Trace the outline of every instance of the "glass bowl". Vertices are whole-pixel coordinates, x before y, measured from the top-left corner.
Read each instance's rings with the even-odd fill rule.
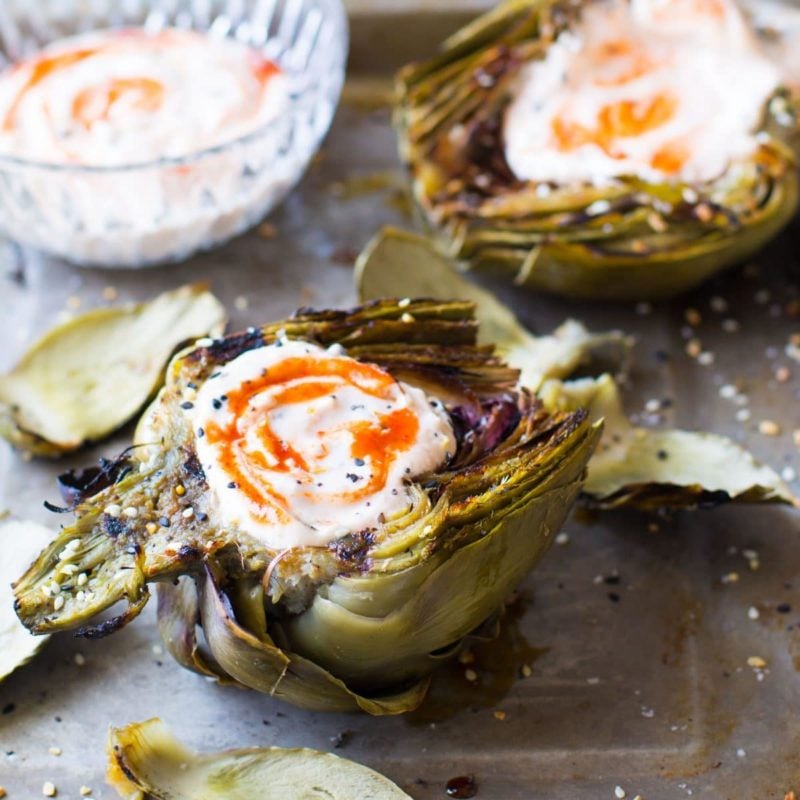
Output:
[[[218,245],[259,222],[297,183],[329,128],[343,84],[348,44],[347,19],[340,0],[35,0],[1,0],[0,5],[0,67],[35,52],[55,40],[91,30],[143,26],[152,31],[171,26],[226,36],[254,47],[283,68],[289,82],[290,102],[288,112],[241,138],[179,158],[165,158],[124,166],[89,166],[50,164],[0,155],[0,230],[16,241],[84,266],[137,267],[184,259],[192,253]]]

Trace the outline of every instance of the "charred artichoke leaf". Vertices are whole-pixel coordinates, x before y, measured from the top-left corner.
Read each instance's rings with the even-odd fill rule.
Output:
[[[40,550],[54,538],[55,532],[46,527],[30,521],[8,519],[0,522],[0,682],[13,671],[28,662],[45,644],[48,637],[35,636],[24,627],[14,611],[14,600],[11,584],[19,575],[37,556]]]
[[[633,507],[645,510],[692,508],[715,505],[725,501],[798,503],[790,489],[771,468],[759,462],[748,452],[729,438],[711,433],[650,429],[633,426],[624,413],[618,388],[610,376],[604,375],[596,379],[588,378],[569,382],[547,381],[540,393],[548,407],[561,409],[577,407],[589,409],[592,417],[605,420],[605,430],[600,445],[590,463],[588,476],[583,491],[592,503],[602,508]]]
[[[220,302],[203,286],[198,284],[163,293],[151,301],[112,308],[94,309],[50,330],[26,352],[13,370],[0,378],[0,434],[21,449],[40,456],[56,456],[77,449],[87,442],[102,439],[131,419],[154,393],[161,382],[167,361],[178,346],[189,340],[222,330],[227,316]]]
[[[162,720],[154,719],[110,730],[108,749],[108,783],[129,800],[148,798],[155,800],[306,800],[410,800],[409,796],[387,778],[364,766],[329,753],[302,748],[291,749],[275,747],[231,750],[217,753],[197,754],[186,749],[170,732]]]
[[[547,378],[567,378],[581,368],[589,366],[596,372],[609,371],[624,375],[628,369],[634,340],[620,331],[591,333],[579,322],[569,319],[550,335],[536,337],[524,327],[510,308],[498,300],[494,294],[462,276],[453,266],[452,262],[438,252],[430,238],[387,226],[368,243],[357,259],[355,269],[356,289],[361,302],[384,297],[402,297],[406,295],[435,298],[459,298],[476,303],[479,324],[479,341],[494,343],[499,354],[520,369],[520,383],[535,392]]]
[[[798,205],[798,176],[795,151],[798,145],[798,105],[780,89],[765,106],[757,152],[738,161],[718,179],[702,184],[654,183],[626,177],[609,186],[545,186],[547,192],[537,192],[538,184],[516,179],[503,157],[502,118],[522,66],[544,56],[554,41],[576,23],[587,0],[507,0],[445,41],[439,53],[425,61],[410,64],[398,73],[396,119],[401,155],[410,171],[413,199],[444,253],[466,268],[490,268],[513,276],[517,283],[571,297],[623,300],[666,297],[688,290],[727,266],[745,260],[775,236],[791,219]]]

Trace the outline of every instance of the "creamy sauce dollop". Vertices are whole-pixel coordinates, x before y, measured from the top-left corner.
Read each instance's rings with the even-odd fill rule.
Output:
[[[219,505],[222,521],[254,536],[268,546],[278,549],[308,545],[323,545],[346,534],[372,528],[410,508],[412,501],[408,486],[417,477],[441,466],[455,453],[456,441],[449,418],[441,404],[416,387],[397,381],[382,368],[350,358],[339,347],[326,348],[295,340],[285,340],[244,353],[217,370],[203,385],[185,413],[189,414],[195,431],[197,453]]]
[[[587,5],[576,28],[561,34],[542,60],[531,62],[522,69],[515,96],[504,119],[505,157],[519,179],[564,184],[579,182],[605,183],[622,176],[635,176],[645,180],[703,182],[720,176],[732,161],[757,149],[756,131],[767,99],[780,83],[780,73],[764,52],[734,0],[607,0]]]
[[[93,166],[118,166],[184,156],[231,141],[253,132],[285,112],[290,102],[286,78],[277,66],[248,45],[198,32],[169,28],[154,33],[138,28],[94,32],[59,40],[33,56],[19,62],[0,73],[0,153],[44,162]]]

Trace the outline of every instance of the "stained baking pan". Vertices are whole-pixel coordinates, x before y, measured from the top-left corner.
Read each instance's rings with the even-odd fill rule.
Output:
[[[415,713],[394,719],[306,713],[253,693],[218,687],[178,667],[161,651],[151,609],[135,624],[101,643],[56,636],[35,661],[0,685],[0,782],[10,799],[40,797],[45,780],[55,784],[59,797],[77,798],[83,785],[98,799],[115,796],[104,784],[104,746],[108,727],[159,715],[189,744],[199,749],[278,744],[334,750],[384,772],[418,800],[446,797],[448,780],[473,775],[479,800],[598,800],[617,797],[779,800],[800,785],[800,518],[785,509],[727,507],[667,517],[628,513],[574,515],[554,550],[520,588],[504,619],[501,635],[436,676],[430,699]],[[284,316],[300,305],[337,306],[354,302],[351,267],[355,253],[383,223],[411,226],[386,103],[390,73],[403,60],[427,52],[480,3],[354,3],[351,81],[327,144],[302,184],[269,223],[217,251],[170,268],[129,274],[72,268],[6,244],[0,262],[0,367],[9,366],[31,340],[61,314],[113,301],[143,298],[187,281],[207,280],[230,309],[236,327]],[[628,409],[649,423],[728,433],[778,470],[798,491],[800,370],[795,337],[800,333],[800,269],[795,225],[757,259],[686,297],[663,305],[574,305],[498,284],[493,286],[535,331],[545,332],[570,314],[597,329],[619,327],[637,335],[636,363],[627,392]],[[43,499],[57,500],[54,478],[63,465],[26,461],[3,446],[0,450],[0,508],[56,526],[60,521],[42,507]],[[68,460],[88,462],[126,446],[126,435]]]

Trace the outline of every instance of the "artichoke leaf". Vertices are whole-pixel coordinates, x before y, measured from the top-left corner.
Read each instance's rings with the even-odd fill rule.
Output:
[[[0,522],[0,682],[13,671],[28,662],[45,644],[49,637],[35,636],[23,626],[14,611],[14,599],[11,584],[36,557],[40,550],[54,538],[55,533],[48,528],[33,522],[8,519]]]
[[[111,728],[108,745],[108,782],[125,798],[152,798],[156,800],[309,800],[410,800],[409,796],[387,778],[364,766],[329,753],[303,748],[290,749],[276,747],[240,749],[216,753],[198,754],[191,752],[175,739],[161,720],[156,718],[122,728]]]
[[[384,297],[402,297],[459,298],[476,303],[479,323],[479,341],[492,342],[507,361],[520,369],[520,383],[533,391],[537,390],[547,378],[567,378],[580,368],[590,364],[597,370],[608,369],[624,374],[627,370],[633,345],[633,338],[618,331],[591,333],[579,322],[569,319],[550,335],[536,337],[525,328],[510,308],[501,303],[492,293],[460,275],[453,267],[451,262],[438,252],[429,238],[387,226],[369,242],[357,259],[355,270],[356,289],[361,302]]]
[[[186,341],[221,331],[226,319],[224,308],[204,286],[198,284],[163,293],[151,301],[119,307],[94,309],[50,330],[26,352],[12,371],[0,378],[0,434],[21,449],[40,456],[55,456],[75,450],[88,442],[103,439],[131,419],[154,393],[161,382],[167,361],[177,347]]]
[[[682,508],[734,500],[741,502],[795,502],[792,493],[776,473],[726,437],[708,433],[633,428],[622,411],[618,385],[603,369],[624,375],[630,366],[633,338],[618,332],[591,334],[577,321],[567,320],[553,334],[538,337],[526,330],[510,309],[489,292],[463,277],[426,237],[386,227],[366,247],[356,262],[356,281],[359,297],[417,295],[458,297],[475,301],[481,332],[489,331],[504,357],[521,368],[521,382],[538,390],[550,409],[590,408],[595,421],[605,417],[605,428],[600,447],[590,461],[584,496],[601,507]],[[598,379],[574,380],[574,374],[588,366]]]
[[[618,387],[610,376],[604,375],[595,379],[589,378],[568,382],[553,380],[544,385],[540,394],[548,407],[562,409],[581,407],[588,409],[592,417],[605,421],[604,437],[590,463],[584,493],[591,503],[602,508],[633,507],[646,510],[691,508],[714,505],[727,501],[748,502],[779,502],[797,505],[797,500],[788,487],[772,469],[756,460],[752,455],[729,438],[711,433],[651,429],[633,426],[623,411]]]

